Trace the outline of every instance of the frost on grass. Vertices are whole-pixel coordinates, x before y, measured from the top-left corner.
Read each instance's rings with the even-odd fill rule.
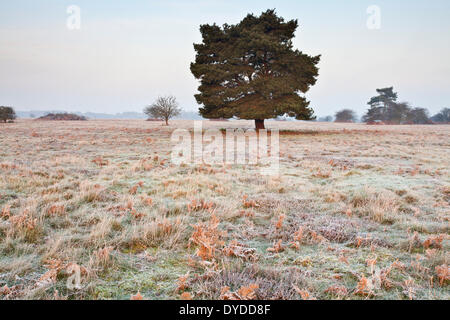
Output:
[[[42,122],[20,121],[0,129],[0,299],[162,299],[449,299],[449,221],[450,215],[449,126],[367,126],[359,124],[335,124],[274,122],[269,125],[280,129],[280,176],[268,178],[260,176],[258,167],[237,165],[221,166],[173,166],[170,162],[170,128],[143,121],[101,121],[66,124],[56,123],[50,127]],[[230,121],[225,123],[207,122],[203,124],[219,128],[251,128],[253,123],[245,121]],[[80,282],[73,291],[66,288],[78,269]],[[189,128],[190,122],[177,121],[175,126]]]

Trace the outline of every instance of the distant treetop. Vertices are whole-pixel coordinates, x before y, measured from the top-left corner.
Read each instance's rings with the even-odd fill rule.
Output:
[[[446,123],[446,124],[450,123],[450,108],[443,108],[438,114],[434,115],[431,119],[433,122],[440,123]]]
[[[4,106],[0,106],[0,122],[4,122],[5,123],[9,121],[10,122],[14,121],[16,118],[16,114],[13,108],[11,107]]]
[[[335,115],[335,122],[356,122],[357,120],[357,116],[355,112],[353,110],[349,109],[344,109],[340,111],[338,111]]]
[[[45,120],[64,121],[86,121],[87,119],[86,117],[77,115],[76,114],[66,113],[50,113],[37,119],[35,120]]]
[[[375,106],[379,106],[381,105],[386,106],[387,103],[392,102],[396,102],[398,98],[398,94],[397,93],[393,91],[393,87],[390,87],[386,88],[376,89],[378,96],[376,96],[372,97],[370,101],[368,103],[371,107]]]

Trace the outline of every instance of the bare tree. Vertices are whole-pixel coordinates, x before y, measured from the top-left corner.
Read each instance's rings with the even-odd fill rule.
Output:
[[[417,108],[412,108],[407,115],[407,123],[420,124],[427,124],[432,123],[429,117],[429,113],[427,109],[419,107],[415,107]]]
[[[182,110],[179,106],[174,96],[161,96],[151,105],[146,107],[144,110],[144,113],[149,116],[157,119],[161,119],[165,121],[167,126],[169,119],[180,115]]]

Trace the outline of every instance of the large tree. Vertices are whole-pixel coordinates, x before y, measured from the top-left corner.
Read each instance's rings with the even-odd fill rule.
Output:
[[[387,114],[389,107],[396,103],[398,97],[397,93],[393,91],[393,87],[386,88],[376,89],[378,95],[371,98],[369,102],[367,103],[370,107],[366,114],[363,116],[362,121],[370,123],[376,121],[387,121]]]
[[[195,97],[198,103],[204,106],[200,109],[200,113],[203,117],[212,119],[236,117],[242,119],[254,119],[257,129],[264,129],[264,120],[285,115],[299,119],[307,120],[314,119],[313,111],[309,106],[309,101],[303,96],[316,81],[318,74],[317,64],[320,60],[320,56],[309,56],[294,48],[292,42],[299,24],[297,20],[286,21],[276,15],[275,10],[268,10],[259,16],[249,14],[239,23],[235,25],[226,24],[221,27],[216,25],[202,25],[200,29],[203,39],[203,43],[193,45],[197,53],[195,62],[191,64],[191,70],[194,76],[201,81],[199,92]]]
[[[0,106],[0,121],[3,122],[12,121],[16,119],[16,114],[13,108],[12,107]]]

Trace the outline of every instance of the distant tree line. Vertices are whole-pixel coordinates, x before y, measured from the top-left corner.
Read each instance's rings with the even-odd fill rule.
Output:
[[[333,116],[329,115],[327,116],[318,118],[317,121],[322,122],[332,122],[333,120]]]
[[[378,95],[373,97],[368,101],[369,108],[360,121],[370,124],[375,124],[379,123],[386,124],[431,124],[435,123],[440,124],[446,124],[450,123],[450,108],[445,108],[431,118],[427,109],[419,107],[412,107],[408,102],[397,102],[398,94],[394,91],[393,87],[376,89]],[[335,122],[354,122],[358,121],[358,117],[354,111],[350,109],[342,109],[335,114],[334,119]],[[329,122],[333,121],[333,116],[327,116],[318,119],[322,122]]]
[[[368,104],[370,106],[366,114],[363,116],[362,121],[370,124],[379,122],[387,124],[431,124],[434,122],[444,123],[449,121],[445,117],[445,109],[441,111],[441,113],[431,118],[427,109],[419,107],[413,107],[407,102],[397,102],[398,94],[394,91],[393,87],[389,87],[376,90],[379,95],[372,97]],[[438,115],[442,114],[442,117]]]
[[[46,115],[38,118],[37,120],[41,120],[66,121],[86,121],[87,119],[86,117],[71,113],[49,113]]]
[[[431,118],[432,121],[436,123],[450,123],[450,108],[444,108],[437,114],[432,117]]]
[[[392,86],[388,88],[376,89],[378,95],[371,98],[368,104],[370,107],[360,121],[370,124],[382,123],[387,124],[450,124],[450,108],[444,108],[434,116],[430,117],[427,109],[418,107],[412,107],[408,102],[397,102],[398,96],[394,91]],[[164,120],[167,126],[170,119],[179,115],[182,110],[179,106],[174,96],[168,96],[164,97],[160,97],[151,105],[145,108],[144,113],[153,119],[159,119]],[[333,116],[320,117],[317,121],[324,122],[358,122],[357,114],[352,109],[342,109]],[[53,114],[51,113],[38,119],[43,120],[86,120],[86,118],[72,114],[63,113]],[[0,106],[0,122],[6,123],[14,121],[17,117],[13,107]]]
[[[430,123],[429,115],[427,110],[423,108],[413,108],[406,102],[397,102],[398,94],[394,92],[393,87],[388,88],[384,88],[376,90],[379,95],[372,97],[368,104],[370,107],[366,114],[363,116],[362,121],[368,123],[382,122],[388,124],[423,124]]]

